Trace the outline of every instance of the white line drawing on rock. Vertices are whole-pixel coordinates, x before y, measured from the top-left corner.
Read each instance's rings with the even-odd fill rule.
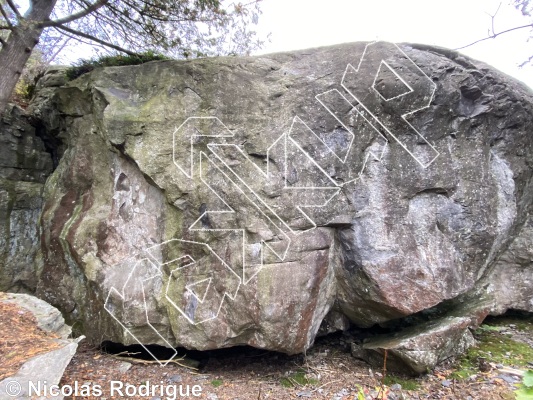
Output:
[[[150,259],[144,258],[135,265],[120,292],[112,287],[106,300],[105,308],[124,330],[157,359],[118,318],[110,301],[112,297],[125,301],[128,284],[134,286],[133,277],[139,262],[149,262],[154,269],[153,274],[141,280],[142,302],[148,324],[165,345],[173,347],[152,325],[148,319],[146,298],[154,293],[145,293],[145,284],[154,279],[164,280],[163,273],[168,275],[164,296],[170,305],[192,325],[198,325],[215,319],[219,316],[226,298],[235,300],[241,285],[247,285],[262,270],[265,251],[269,251],[281,261],[285,260],[291,247],[292,237],[316,228],[317,224],[306,209],[327,206],[341,191],[343,186],[357,181],[364,172],[370,158],[382,163],[389,141],[382,131],[395,140],[423,168],[429,167],[440,154],[406,118],[428,107],[435,96],[436,85],[397,45],[384,42],[374,42],[366,45],[356,70],[351,63],[347,65],[340,84],[349,97],[335,88],[316,95],[315,99],[345,130],[349,138],[348,143],[341,151],[330,146],[298,116],[294,116],[288,132],[281,134],[266,150],[266,169],[258,166],[240,146],[227,142],[236,135],[216,116],[194,116],[188,118],[173,131],[173,163],[188,180],[198,178],[224,205],[224,210],[206,210],[188,227],[188,231],[199,233],[231,232],[237,236],[242,250],[238,266],[224,260],[209,244],[193,240],[171,239],[144,250]],[[376,132],[377,150],[368,151],[358,171],[339,182],[332,178],[324,168],[323,161],[334,158],[346,166],[357,134],[333,106],[335,99],[370,126]],[[303,193],[293,205],[310,227],[304,229],[294,229],[252,185],[273,179],[270,155],[278,148],[283,148],[283,191]],[[235,226],[237,211],[210,181],[207,170],[223,179],[229,190],[239,193],[278,237],[277,250],[266,240],[248,243],[245,227]],[[188,252],[165,261],[162,257],[162,246],[181,245],[200,246],[224,268],[234,281],[219,294],[219,299],[211,310],[208,293],[215,289],[216,274],[203,271],[194,279],[183,284],[181,293],[172,286],[194,268],[205,268],[204,260],[193,258]],[[397,115],[429,150],[430,155],[423,159],[389,128],[390,122],[376,111],[381,101],[402,110]],[[289,165],[299,160],[306,163],[317,172],[312,182],[289,181]],[[319,161],[302,144],[302,138],[307,138],[323,150],[324,160]],[[374,46],[385,46],[388,59],[373,59]],[[420,79],[416,86],[400,73],[395,63]],[[247,261],[245,248],[251,248],[259,257],[259,262],[252,265]],[[362,74],[369,75],[368,85],[354,86],[353,77]],[[390,77],[398,84],[393,87],[380,87],[383,76]],[[217,219],[222,227],[206,227],[203,222],[207,218]],[[228,149],[240,162],[229,164],[223,155]],[[251,166],[254,176],[247,176],[239,164]],[[417,96],[416,101],[406,102],[412,94]]]
[[[148,308],[146,304],[147,297],[145,291],[145,285],[149,280],[160,278],[162,274],[160,270],[148,258],[144,258],[136,261],[131,260],[136,263],[135,264],[131,271],[120,292],[116,288],[112,287],[109,292],[104,304],[104,308],[119,325],[123,328],[125,332],[133,338],[138,344],[142,346],[147,353],[162,366],[166,365],[177,355],[177,351],[174,348],[159,332],[151,323],[147,312]],[[133,276],[139,266],[148,263],[148,269],[152,270],[148,277],[140,280],[141,286],[142,302],[142,306],[146,318],[146,322],[157,336],[169,349],[173,349],[173,354],[167,360],[161,361],[150,350],[142,341],[138,339],[124,323],[115,314],[115,307],[112,301],[113,298],[117,298],[121,300],[122,308],[124,308],[124,302],[128,300],[126,295],[128,284],[133,284],[136,282],[132,282]]]
[[[189,246],[200,246],[207,250],[210,256],[212,256],[222,264],[230,273],[234,275],[234,279],[236,284],[232,292],[224,291],[215,312],[210,313],[210,315],[197,321],[194,314],[192,315],[178,303],[183,293],[176,293],[171,290],[172,279],[177,273],[189,268],[193,268],[203,260],[195,260],[189,255],[183,256],[193,260],[185,265],[179,265],[170,271],[168,280],[165,291],[165,297],[168,301],[190,324],[195,325],[203,323],[217,318],[220,312],[225,299],[227,297],[234,301],[241,284],[241,279],[225,261],[217,254],[213,250],[208,244],[199,242],[179,239],[171,239],[160,244],[163,245],[168,245],[172,243],[185,243]],[[212,277],[208,277],[185,285],[185,291],[189,293],[201,304],[205,302],[207,294],[211,286]],[[190,288],[207,281],[209,283],[201,299]],[[161,266],[174,264],[174,260],[162,263]]]
[[[382,128],[412,156],[423,168],[427,168],[437,159],[440,154],[435,148],[407,119],[409,116],[429,107],[434,97],[436,90],[436,84],[395,44],[384,42],[374,42],[366,45],[356,70],[352,64],[348,64],[343,75],[341,85],[374,120],[367,120],[373,127],[376,122]],[[427,93],[422,96],[421,94],[416,92],[389,63],[382,59],[376,72],[371,86],[374,92],[378,94],[379,98],[385,102],[389,102],[403,98],[410,94],[416,94],[415,100],[422,104],[413,106],[414,101],[405,104],[411,108],[399,116],[410,128],[430,149],[432,156],[427,160],[422,160],[413,153],[412,149],[409,149],[403,141],[389,129],[387,122],[375,115],[376,113],[371,104],[362,98],[362,91],[366,89],[361,87],[361,91],[357,91],[358,88],[351,87],[349,82],[350,78],[365,72],[369,75],[367,69],[373,69],[373,65],[367,66],[365,63],[373,46],[386,46],[386,48],[383,54],[389,54],[390,58],[395,60],[404,59],[402,67],[415,72],[426,87]],[[382,66],[385,65],[409,90],[395,96],[387,98],[376,88],[376,82]],[[394,57],[394,53],[401,55]]]

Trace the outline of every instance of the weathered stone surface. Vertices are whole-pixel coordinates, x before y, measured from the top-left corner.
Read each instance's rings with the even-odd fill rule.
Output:
[[[409,328],[395,335],[377,336],[361,345],[353,343],[351,350],[353,356],[376,366],[383,366],[386,351],[386,360],[387,370],[408,374],[417,375],[425,373],[433,368],[439,363],[465,351],[475,343],[474,338],[468,329],[472,322],[470,318],[464,317],[447,317],[436,321],[432,321],[416,327]]]
[[[35,128],[31,125],[21,109],[13,105],[0,121],[0,291],[21,291],[30,292],[35,291],[37,283],[35,268],[39,246],[39,233],[38,222],[43,203],[42,198],[43,184],[52,171],[52,160],[50,155],[46,150],[43,142],[36,134]]]
[[[78,344],[83,338],[69,339],[71,332],[71,327],[67,325],[58,310],[42,300],[26,294],[7,293],[1,301],[15,304],[30,311],[34,315],[38,327],[45,331],[56,333],[60,338],[56,340],[60,347],[51,351],[32,357],[22,365],[15,375],[6,378],[0,381],[0,398],[5,399],[10,398],[43,400],[47,399],[62,400],[63,395],[51,396],[45,389],[54,385],[58,385],[63,375],[65,369],[76,352]],[[20,390],[16,394],[17,385]]]
[[[59,310],[42,300],[31,295],[19,293],[5,293],[2,302],[9,303],[13,303],[31,312],[35,318],[38,326],[41,329],[48,332],[52,332],[58,335],[63,339],[69,338],[72,332],[71,327],[66,324],[64,319]]]
[[[44,392],[44,387],[49,387],[53,385],[58,385],[63,375],[65,369],[76,352],[77,346],[77,342],[71,340],[65,342],[62,347],[52,351],[34,357],[25,363],[15,375],[5,379],[0,382],[0,396],[6,399],[14,397],[11,394],[13,389],[10,389],[12,382],[16,382],[21,385],[21,390],[17,399],[52,400],[63,400],[64,396],[60,395],[54,396],[49,395]],[[44,393],[41,396],[35,394],[36,392],[35,387],[38,393]]]
[[[35,110],[50,135],[62,142],[61,161],[46,185],[41,238],[43,264],[37,293],[78,322],[91,341],[139,342],[207,349],[244,344],[291,353],[302,352],[311,345],[327,313],[330,323],[344,325],[344,316],[360,327],[382,324],[430,309],[450,309],[473,297],[487,300],[495,313],[510,308],[531,310],[532,286],[525,282],[515,291],[504,289],[505,281],[531,277],[529,220],[532,192],[533,101],[530,91],[489,67],[443,49],[411,45],[357,43],[251,58],[224,58],[152,63],[139,66],[101,69],[55,90],[53,96],[40,99]],[[421,336],[427,351],[441,342]],[[443,358],[435,352],[426,362],[427,366]],[[454,322],[447,325],[452,336],[460,330]],[[468,342],[458,332],[458,343]]]

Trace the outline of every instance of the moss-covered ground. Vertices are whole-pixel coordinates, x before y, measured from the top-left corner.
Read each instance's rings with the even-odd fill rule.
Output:
[[[484,363],[500,364],[505,366],[522,369],[527,368],[533,368],[533,348],[519,337],[529,337],[533,338],[533,319],[529,318],[507,317],[501,318],[489,319],[473,333],[477,341],[477,345],[469,349],[465,355],[459,359],[456,366],[456,370],[452,375],[453,378],[460,379],[465,379],[480,372],[480,366]]]

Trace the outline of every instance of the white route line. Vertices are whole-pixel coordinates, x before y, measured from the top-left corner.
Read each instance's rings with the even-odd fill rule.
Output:
[[[171,296],[169,293],[172,281],[171,277],[175,275],[176,272],[184,268],[191,267],[198,262],[195,261],[190,264],[176,268],[170,272],[170,276],[166,286],[165,297],[168,301],[182,316],[186,318],[189,323],[193,325],[197,325],[217,318],[221,310],[223,304],[226,297],[230,298],[231,300],[235,300],[237,294],[242,281],[240,278],[226,262],[220,257],[216,253],[208,244],[199,242],[180,239],[173,239],[160,243],[165,244],[173,242],[188,243],[205,247],[211,255],[218,259],[222,264],[225,267],[233,274],[238,281],[237,287],[232,294],[224,291],[217,310],[215,314],[208,318],[199,321],[195,321],[189,316],[187,312],[180,307],[176,302],[174,298],[179,296]],[[186,288],[199,283],[206,280],[204,279],[185,286]],[[199,299],[192,291],[188,290],[195,298]],[[204,299],[199,303],[203,304]]]
[[[425,77],[432,87],[430,98],[428,100],[426,105],[412,111],[405,113],[400,116],[409,127],[429,146],[436,155],[427,163],[425,163],[417,158],[407,147],[404,143],[397,138],[385,124],[381,122],[379,118],[373,114],[357,96],[352,93],[345,83],[346,78],[349,73],[358,73],[364,61],[368,48],[380,42],[374,42],[366,45],[362,55],[357,69],[354,68],[352,64],[348,64],[343,75],[341,85],[359,104],[365,111],[369,113],[376,122],[395,140],[424,168],[428,167],[437,159],[440,154],[432,144],[427,141],[424,137],[412,124],[408,122],[406,118],[413,114],[429,107],[436,91],[436,84],[419,68],[417,64],[408,57],[396,44],[393,44],[400,53],[407,58],[416,69]],[[396,96],[388,100],[386,99],[372,86],[373,90],[377,92],[379,96],[387,102],[402,96]],[[394,69],[387,64],[387,67],[398,77],[405,83],[406,83],[396,72]],[[378,70],[374,79],[374,83],[377,78],[379,70]],[[410,93],[410,92],[403,94],[404,95]],[[369,120],[368,122],[373,125]]]
[[[120,293],[116,288],[112,287],[109,292],[103,307],[111,316],[138,344],[142,346],[144,350],[162,366],[166,365],[177,355],[177,351],[174,348],[159,332],[150,322],[148,315],[148,308],[146,302],[144,283],[149,280],[154,279],[162,275],[159,269],[148,259],[144,258],[145,259],[138,260],[132,269]],[[124,306],[124,302],[128,300],[125,298],[126,288],[135,271],[139,264],[143,263],[144,261],[148,262],[156,270],[156,274],[142,280],[141,279],[142,299],[143,297],[144,312],[147,323],[154,332],[165,344],[169,349],[173,349],[173,353],[171,357],[166,359],[164,363],[159,360],[131,331],[127,326],[123,324],[121,320],[115,316],[113,309],[110,306],[110,300],[114,293],[122,302],[122,309]]]
[[[195,143],[198,138],[232,138],[235,134],[217,117],[188,117],[173,133],[173,163],[189,179],[194,179],[195,167],[199,166],[200,180],[225,206],[226,210],[206,211],[188,227],[189,231],[234,232],[242,236],[242,276],[207,244],[193,240],[171,239],[145,249],[146,254],[152,259],[144,258],[136,262],[125,282],[121,292],[112,286],[103,307],[120,325],[138,343],[161,365],[166,365],[177,353],[162,364],[114,314],[114,307],[111,302],[112,296],[121,299],[123,308],[126,301],[126,289],[139,265],[146,263],[155,270],[154,274],[140,281],[146,322],[159,338],[171,349],[172,345],[150,324],[148,316],[147,296],[154,293],[145,293],[145,282],[154,279],[163,280],[161,269],[164,265],[179,264],[170,273],[164,294],[167,301],[193,326],[218,318],[226,297],[235,300],[241,284],[246,285],[263,268],[265,247],[282,261],[286,258],[292,242],[289,234],[297,235],[306,231],[292,229],[268,203],[224,158],[220,151],[230,147],[255,168],[256,175],[267,182],[271,177],[271,153],[283,139],[284,179],[283,190],[298,191],[305,193],[333,193],[322,198],[311,197],[315,202],[310,204],[309,196],[299,197],[305,203],[293,205],[312,226],[307,231],[318,227],[312,218],[303,209],[324,207],[340,193],[342,186],[359,179],[371,157],[378,162],[382,160],[389,142],[374,123],[378,124],[410,154],[422,167],[427,168],[440,154],[407,120],[408,116],[429,107],[436,90],[436,84],[395,44],[396,49],[431,83],[432,91],[426,105],[400,115],[402,119],[437,155],[427,163],[422,162],[388,128],[385,121],[381,121],[347,86],[346,81],[349,76],[360,72],[369,48],[379,42],[367,44],[356,68],[351,64],[347,65],[341,80],[341,86],[365,112],[360,111],[349,99],[335,88],[314,96],[323,108],[337,120],[350,136],[344,157],[340,156],[298,116],[294,117],[288,132],[282,134],[267,148],[266,171],[261,168],[236,144],[208,142],[205,146],[213,157],[202,151],[195,150]],[[174,279],[179,279],[179,273],[185,268],[191,268],[205,261],[205,257],[198,261],[186,254],[161,263],[155,250],[172,243],[177,243],[203,247],[208,250],[208,255],[217,259],[234,276],[236,287],[230,292],[224,290],[217,309],[207,318],[195,322],[176,302],[188,292],[202,306],[206,300],[207,294],[213,286],[213,275],[185,285],[185,292],[178,295],[169,292]],[[328,153],[345,165],[352,150],[355,134],[325,101],[327,94],[334,94],[341,99],[371,127],[384,142],[379,153],[368,151],[356,178],[339,183],[330,176],[316,158],[309,154],[298,141],[296,128],[298,124],[303,133],[315,140],[315,144],[324,147]],[[200,225],[205,216],[237,213],[208,181],[203,168],[208,165],[225,178],[224,182],[243,196],[264,217],[264,221],[284,238],[275,244],[285,243],[282,252],[275,250],[269,242],[262,240],[258,243],[247,243],[245,228],[206,228]],[[392,101],[415,91],[388,62],[382,59],[370,87],[385,101]],[[332,186],[291,186],[288,181],[289,171],[288,147],[289,143],[310,163],[323,175],[321,179]],[[409,90],[387,99],[375,86],[384,65]],[[205,134],[192,125],[195,133],[188,136],[190,144],[188,159],[190,166],[178,159],[176,150],[182,143],[177,136],[192,123],[211,123],[209,134]],[[247,277],[246,247],[259,244],[260,265],[251,276]],[[195,292],[194,287],[207,283],[203,294]],[[297,162],[299,157],[293,156],[291,161]]]
[[[286,221],[284,221],[261,196],[250,186],[248,182],[244,179],[229,165],[226,162],[215,149],[218,147],[226,146],[230,146],[237,150],[246,159],[257,168],[266,179],[270,176],[260,169],[238,146],[231,144],[213,144],[208,146],[212,153],[237,179],[253,196],[258,202],[275,216],[293,235],[300,235],[309,230],[293,230]],[[334,187],[288,187],[286,184],[284,189],[317,190],[333,190],[336,192],[332,197],[337,194],[340,188]],[[312,229],[316,228],[316,223],[299,207],[302,207],[297,205],[295,206],[312,225]],[[324,206],[332,199],[330,198],[323,203],[316,206]],[[299,146],[298,147],[303,153],[309,157],[305,151]],[[314,163],[322,172],[325,173],[315,161]],[[249,201],[255,204],[255,201],[246,196]],[[285,153],[285,166],[287,162],[287,158]],[[221,172],[230,179],[222,170]],[[267,157],[267,159],[267,169],[269,162]],[[232,180],[231,180],[234,184],[236,183]],[[244,191],[241,192],[245,195]],[[310,205],[311,207],[316,205]],[[332,179],[328,176],[330,180]]]
[[[194,159],[193,161],[194,151],[194,139],[200,137],[210,137],[217,138],[230,137],[234,137],[234,132],[233,134],[222,121],[217,117],[189,117],[177,128],[175,130],[173,134],[173,162],[189,179],[193,179]],[[203,134],[191,135],[190,140],[190,170],[189,172],[185,169],[177,162],[176,157],[176,133],[180,131],[182,127],[186,126],[190,120],[216,120],[224,127],[228,134],[218,135],[205,135]]]
[[[388,146],[388,139],[367,119],[365,115],[358,110],[343,94],[336,89],[332,89],[315,96],[316,100],[348,131],[352,136],[354,138],[350,141],[349,148],[346,153],[346,156],[342,159],[336,155],[337,158],[344,164],[345,164],[350,153],[355,135],[347,125],[336,115],[334,111],[330,109],[320,97],[334,91],[347,102],[353,110],[357,112],[360,117],[364,119],[373,130],[377,133],[378,137],[382,139],[384,143],[379,154],[375,154],[372,150],[366,155],[361,169],[358,173],[358,177],[344,182],[339,186],[344,186],[351,182],[355,182],[362,174],[370,157],[377,161],[381,162]],[[315,134],[318,138],[320,140],[329,148],[325,142]],[[329,149],[333,152],[333,150]]]
[[[197,300],[201,303],[203,303],[208,292],[211,284],[212,278],[208,278],[201,280],[191,284],[185,286],[185,289],[190,292],[193,296],[197,298]],[[191,288],[207,281],[207,287],[204,292],[203,296],[199,297],[198,294]]]
[[[414,92],[414,90],[386,61],[382,60],[371,87],[383,100],[388,101],[396,99],[404,96],[410,93]],[[382,67],[384,65],[403,83],[409,90],[397,95],[390,98],[385,98],[381,93],[375,86],[377,80]]]
[[[200,216],[189,228],[189,230],[208,231],[241,231],[243,243],[242,247],[243,251],[242,257],[243,267],[243,276],[242,278],[243,284],[247,284],[259,271],[263,265],[263,246],[265,246],[282,261],[285,259],[291,244],[291,239],[285,231],[279,227],[265,211],[254,202],[253,198],[250,198],[246,192],[224,171],[215,164],[206,154],[202,152],[200,160],[201,164],[204,158],[236,188],[266,219],[287,241],[284,252],[281,254],[270,246],[268,242],[264,241],[260,241],[261,247],[261,261],[260,268],[250,277],[246,278],[246,271],[245,246],[246,242],[245,237],[245,229],[205,229],[207,228],[195,229],[191,227],[195,226],[207,213],[235,213],[234,209],[223,200],[224,204],[228,206],[232,211],[207,211]],[[273,211],[268,207],[268,209],[279,222],[287,228],[292,231],[290,227]],[[203,168],[200,168],[201,172],[201,180],[215,193],[216,193],[203,178]],[[248,188],[251,192],[257,196],[253,190]]]

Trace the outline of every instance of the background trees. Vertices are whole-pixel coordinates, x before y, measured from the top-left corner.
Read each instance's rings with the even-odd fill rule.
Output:
[[[222,0],[30,0],[28,9],[23,15],[20,3],[15,0],[0,0],[0,118],[33,49],[39,42],[45,56],[52,59],[71,41],[86,43],[129,54],[133,54],[149,50],[180,58],[193,56],[248,53],[261,44],[251,26],[256,23],[260,13],[259,4],[261,0],[255,0],[248,3],[228,3]]]

